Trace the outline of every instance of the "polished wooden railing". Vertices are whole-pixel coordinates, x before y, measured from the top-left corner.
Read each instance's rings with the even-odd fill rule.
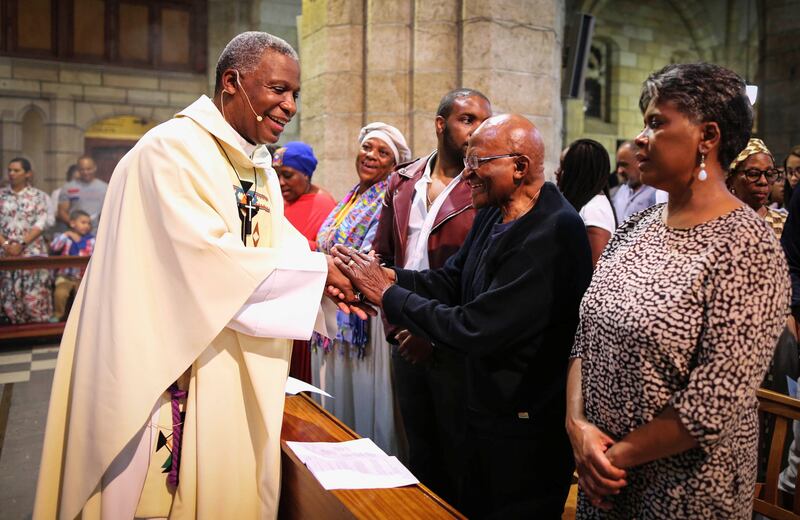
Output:
[[[88,264],[90,257],[80,256],[43,256],[41,257],[28,257],[0,258],[0,271],[75,268],[83,268]],[[60,336],[63,332],[65,322],[48,323],[31,323],[4,325],[0,325],[0,340],[9,340],[43,338],[52,338]]]
[[[422,484],[391,489],[325,490],[307,468],[287,445],[285,441],[326,442],[337,442],[355,439],[359,436],[317,404],[309,396],[301,395],[287,396],[285,405],[281,435],[282,443],[282,481],[279,520],[300,520],[322,518],[331,520],[348,519],[465,519],[463,515]]]
[[[76,267],[79,268],[85,267],[88,263],[91,257],[81,256],[42,256],[40,257],[26,257],[0,258],[0,270],[25,270],[48,269],[56,269]]]

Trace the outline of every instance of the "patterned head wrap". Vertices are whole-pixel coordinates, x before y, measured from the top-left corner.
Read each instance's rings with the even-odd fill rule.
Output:
[[[755,138],[751,138],[746,146],[738,155],[730,165],[728,172],[728,176],[731,176],[739,165],[752,155],[759,153],[764,153],[770,156],[770,158],[774,160],[773,156],[762,140]]]
[[[397,128],[382,122],[373,122],[362,128],[359,134],[359,145],[369,138],[377,138],[385,142],[393,152],[396,164],[404,163],[411,159],[411,152],[402,133]]]

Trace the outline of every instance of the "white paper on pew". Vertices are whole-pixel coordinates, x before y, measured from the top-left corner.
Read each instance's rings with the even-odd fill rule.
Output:
[[[333,398],[330,394],[306,382],[288,376],[285,386],[285,393],[291,395],[295,395],[301,392],[309,392],[323,395],[327,397]]]
[[[420,483],[409,470],[395,457],[387,456],[371,439],[365,438],[343,442],[303,442],[287,441],[287,445],[292,449],[297,456],[309,469],[326,490],[341,489],[364,489],[393,488]]]

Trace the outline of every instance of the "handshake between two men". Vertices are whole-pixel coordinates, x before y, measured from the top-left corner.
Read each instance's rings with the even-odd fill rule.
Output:
[[[365,254],[342,245],[335,245],[328,257],[328,275],[325,294],[344,312],[353,313],[365,320],[370,316],[377,316],[377,309],[382,309],[384,292],[396,282],[396,274],[394,270],[382,266],[380,258],[372,252]],[[401,329],[393,335],[398,344],[398,353],[409,362],[414,363],[424,362],[432,353],[432,344],[426,339],[413,335],[406,329]]]
[[[328,266],[328,273],[325,294],[345,313],[354,313],[362,319],[377,315],[376,307],[381,309],[383,292],[395,282],[395,274],[393,270],[382,267],[379,257],[372,252],[365,254],[342,245],[334,245],[330,256],[326,255]]]

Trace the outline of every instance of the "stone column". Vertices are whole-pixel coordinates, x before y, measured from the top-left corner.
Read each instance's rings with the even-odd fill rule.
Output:
[[[364,19],[363,2],[348,0],[304,0],[299,26],[302,84],[301,138],[313,147],[319,160],[315,182],[329,190],[338,198],[357,182],[354,165],[357,148],[357,136],[364,120]]]
[[[49,127],[49,140],[47,140],[51,145],[47,152],[51,169],[47,172],[48,186],[51,190],[61,186],[66,182],[65,174],[70,164],[74,164],[79,156],[83,154],[84,146],[83,132],[77,132],[75,128],[75,95],[63,94],[50,100],[50,107],[51,123]]]
[[[564,0],[304,0],[300,28],[301,65],[303,77],[301,133],[303,139],[313,146],[320,160],[317,181],[339,197],[356,182],[353,164],[357,150],[356,134],[363,123],[379,120],[395,125],[405,134],[415,156],[427,155],[435,146],[434,117],[440,98],[451,89],[462,86],[479,89],[489,97],[497,113],[518,112],[532,119],[542,132],[546,147],[546,173],[553,174],[560,152],[562,120],[560,93]]]
[[[435,149],[437,144],[434,122],[435,114],[442,96],[447,92],[461,86],[472,87],[460,84],[460,53],[459,42],[461,15],[458,2],[450,0],[415,0],[412,51],[412,122],[410,144],[416,156],[422,156]]]
[[[564,0],[463,0],[463,45],[461,51],[463,67],[462,84],[480,90],[492,101],[495,113],[511,112],[523,114],[535,123],[542,135],[545,145],[545,170],[550,179],[557,165],[561,146],[562,112],[560,97],[561,73],[561,50],[564,21]]]
[[[408,141],[412,140],[411,130],[412,89],[413,73],[411,67],[411,58],[412,36],[411,28],[414,0],[369,0],[365,28],[365,54],[366,58],[365,77],[365,123],[380,121],[393,125],[401,131]]]

